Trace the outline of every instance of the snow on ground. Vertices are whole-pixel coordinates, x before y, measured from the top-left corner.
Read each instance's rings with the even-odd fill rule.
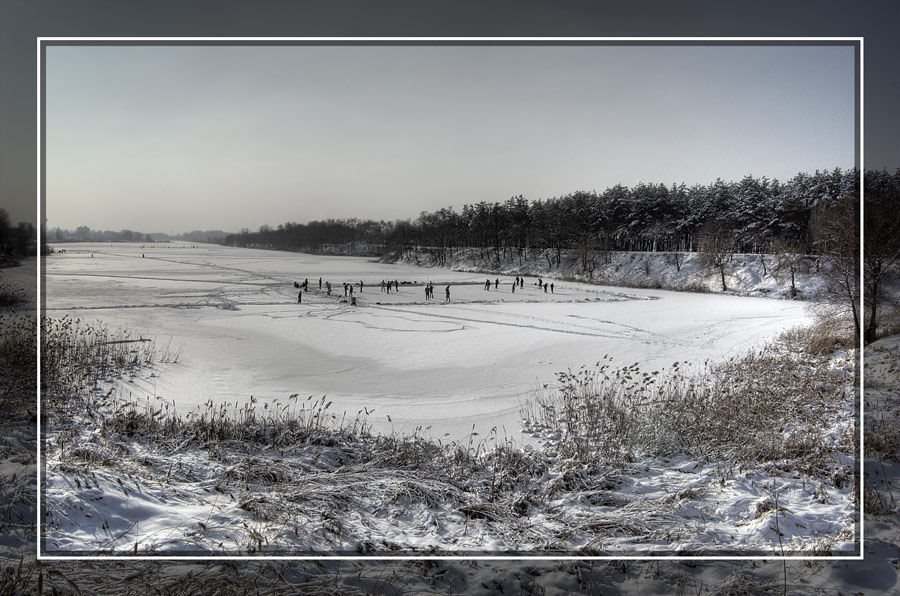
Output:
[[[45,260],[47,315],[97,320],[178,355],[177,361],[129,375],[115,385],[117,399],[145,404],[149,410],[199,411],[207,403],[274,408],[292,395],[327,396],[333,412],[366,413],[376,433],[429,436],[445,441],[539,444],[521,432],[520,405],[533,389],[563,370],[592,364],[608,354],[621,366],[639,362],[644,370],[662,369],[678,361],[683,367],[739,355],[790,328],[810,322],[807,302],[607,287],[556,279],[552,291],[540,288],[532,276],[514,293],[511,277],[375,263],[363,259],[193,245],[70,245]],[[212,459],[188,445],[162,456],[137,444],[107,446],[87,427],[75,438],[86,461],[139,462],[142,468],[112,466],[87,473],[71,468],[72,452],[49,445],[45,491],[53,531],[43,546],[50,552],[107,550],[151,552],[281,550],[357,552],[371,538],[372,547],[455,552],[573,550],[588,552],[853,552],[852,490],[757,470],[722,470],[721,462],[648,460],[617,471],[608,485],[570,486],[553,501],[534,508],[525,503],[516,523],[452,484],[415,488],[432,494],[409,499],[410,483],[397,469],[354,469],[350,452],[247,453],[244,447],[225,448]],[[288,502],[313,498],[290,484],[247,469],[282,470],[277,476],[315,485],[317,475],[347,463],[346,478],[379,490],[352,494],[352,505],[340,510],[291,508]],[[560,462],[549,461],[540,485],[572,482]],[[343,282],[361,283],[354,306],[342,291]],[[381,280],[400,280],[399,290],[381,292]],[[293,282],[310,281],[300,304]],[[435,282],[434,300],[425,300],[424,282]],[[319,277],[333,285],[332,296],[319,289]]]
[[[490,470],[473,469],[469,478],[445,478],[397,464],[360,455],[372,450],[351,440],[335,445],[314,441],[286,448],[256,447],[240,441],[224,441],[214,449],[201,448],[202,439],[194,436],[162,448],[143,445],[138,432],[131,440],[115,435],[108,439],[86,420],[79,420],[75,437],[48,427],[44,500],[48,508],[44,549],[48,554],[103,551],[124,554],[254,553],[283,554],[388,552],[398,550],[414,553],[522,553],[645,554],[853,554],[857,550],[852,483],[835,484],[827,479],[686,457],[671,459],[650,458],[620,467],[584,469],[533,451],[528,464],[538,470],[532,481],[518,482],[511,497],[487,499]]]
[[[376,432],[409,432],[430,427],[432,436],[462,439],[473,431],[485,434],[495,427],[518,439],[519,405],[535,387],[552,379],[558,371],[593,363],[608,353],[623,366],[637,361],[649,371],[677,362],[698,363],[741,353],[792,326],[810,322],[807,302],[762,300],[734,296],[618,288],[555,280],[552,293],[536,288],[537,277],[527,277],[523,288],[512,293],[513,276],[498,276],[377,263],[364,259],[173,243],[169,244],[66,244],[66,254],[53,254],[45,260],[47,314],[101,321],[110,328],[124,328],[181,351],[178,363],[131,381],[128,390],[135,399],[162,398],[184,411],[212,400],[242,406],[252,395],[259,400],[283,399],[292,394],[328,396],[333,410],[353,415],[367,408]],[[363,281],[364,289],[356,288],[357,307],[343,296],[342,284]],[[382,280],[400,280],[400,290],[385,294],[378,287]],[[293,282],[310,280],[300,305]],[[425,301],[424,282],[435,283],[434,300]],[[332,282],[333,295],[318,289],[319,277]],[[483,289],[486,280],[500,281],[499,288]],[[447,283],[451,286],[451,302],[444,301]]]
[[[870,447],[866,467],[874,489],[867,501],[865,561],[812,560],[779,562],[739,561],[610,561],[505,561],[337,562],[333,565],[320,562],[291,561],[258,565],[251,562],[220,565],[169,564],[164,566],[119,562],[115,566],[44,561],[44,586],[64,593],[80,586],[82,591],[113,594],[128,589],[141,591],[150,583],[165,591],[191,585],[198,594],[218,590],[225,594],[250,587],[265,595],[315,590],[349,594],[402,593],[564,594],[568,593],[653,594],[692,593],[878,594],[896,592],[900,537],[895,490],[900,480],[897,421],[900,338],[894,337],[878,342],[866,350],[867,427],[885,420],[884,433],[867,433],[867,444],[880,435],[894,455],[885,457],[883,444],[876,456]],[[23,504],[34,504],[33,423],[4,429],[0,476],[4,508],[0,562],[5,561],[3,580],[12,580],[13,591],[34,587],[38,575],[19,559],[33,551],[26,543],[34,533],[28,527],[35,513]],[[113,486],[110,495],[121,489],[136,497],[125,476],[125,487]],[[692,466],[681,466],[688,473]],[[702,474],[702,466],[693,472]]]

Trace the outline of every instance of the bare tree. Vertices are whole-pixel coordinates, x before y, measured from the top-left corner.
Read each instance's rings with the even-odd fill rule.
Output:
[[[860,289],[859,201],[854,195],[846,194],[832,206],[814,213],[811,223],[811,234],[813,245],[821,255],[822,265],[820,272],[827,279],[830,302],[837,310],[850,316],[854,324],[855,337],[859,337],[861,328],[859,307]]]
[[[680,269],[684,262],[685,258],[685,253],[681,251],[679,245],[676,243],[674,246],[672,251],[666,253],[665,258],[666,263],[670,265],[674,265],[676,267],[676,271],[680,271]]]
[[[775,264],[772,270],[773,275],[780,275],[786,272],[790,274],[791,284],[791,298],[796,297],[798,293],[796,282],[796,275],[806,257],[801,250],[798,244],[789,240],[781,239],[777,239],[773,244],[773,250],[775,254]]]
[[[715,221],[709,223],[705,226],[701,235],[703,239],[703,261],[706,266],[715,268],[719,272],[723,292],[727,291],[726,278],[726,268],[731,262],[737,250],[736,240],[733,234],[720,222]]]
[[[884,289],[886,277],[894,271],[900,257],[900,180],[900,174],[893,176],[879,172],[870,172],[866,178],[864,210],[864,264],[863,282],[867,321],[865,325],[865,342],[869,343],[877,339],[879,307],[884,300]]]

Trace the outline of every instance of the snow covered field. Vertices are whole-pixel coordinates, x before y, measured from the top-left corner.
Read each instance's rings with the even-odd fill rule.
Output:
[[[512,276],[501,278],[499,289],[484,290],[486,275],[376,263],[363,259],[173,243],[169,244],[67,244],[45,260],[46,315],[97,321],[180,351],[178,361],[132,379],[126,389],[136,400],[162,400],[185,412],[210,400],[242,406],[252,397],[262,403],[297,394],[332,399],[331,410],[353,416],[367,410],[375,431],[411,433],[419,426],[438,438],[462,439],[474,431],[483,435],[494,428],[520,442],[519,405],[537,387],[554,379],[557,372],[593,364],[608,353],[621,367],[637,362],[647,371],[680,363],[700,363],[740,354],[793,326],[810,321],[806,302],[596,286],[554,280],[553,293],[536,289],[537,278],[527,278],[523,288],[512,294]],[[343,296],[342,283],[363,281],[364,289],[355,288],[356,307]],[[378,288],[381,280],[400,280],[400,289],[387,295]],[[293,282],[310,280],[300,305]],[[424,282],[435,283],[434,299],[425,301]],[[328,280],[334,288],[330,297],[323,288]],[[451,302],[445,303],[446,284],[450,284]]]
[[[100,338],[99,345],[151,347],[169,356],[101,383],[85,401],[60,402],[46,431],[45,536],[42,546],[48,553],[104,552],[128,554],[247,553],[562,553],[852,554],[856,548],[852,457],[846,452],[854,418],[853,398],[843,387],[852,377],[852,353],[831,362],[810,363],[824,389],[810,394],[817,424],[766,422],[755,434],[775,432],[807,446],[809,431],[828,456],[802,474],[788,464],[742,463],[698,455],[598,461],[557,453],[553,428],[523,424],[521,406],[557,379],[557,373],[602,361],[621,368],[637,363],[642,371],[703,370],[705,362],[741,356],[792,327],[810,322],[808,304],[796,301],[606,287],[554,280],[553,291],[543,291],[531,277],[514,293],[510,276],[485,289],[486,275],[375,263],[363,259],[178,244],[142,245],[77,244],[45,259],[47,314],[55,319],[67,316],[131,333]],[[329,411],[351,420],[362,413],[376,435],[296,435],[278,416],[317,403],[333,402]],[[222,433],[222,411],[256,420],[210,442],[209,432]],[[793,393],[744,413],[754,416],[793,402]],[[344,296],[343,283],[357,283],[355,302]],[[398,280],[400,290],[380,291],[381,280]],[[300,303],[293,282],[310,281]],[[204,431],[177,426],[205,418]],[[435,283],[434,299],[426,300],[425,281]],[[164,423],[177,410],[188,422]],[[788,360],[783,373],[803,379]]]

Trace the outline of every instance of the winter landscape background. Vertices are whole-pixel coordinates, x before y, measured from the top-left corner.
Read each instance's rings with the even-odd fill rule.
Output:
[[[33,507],[35,460],[16,455],[3,460],[5,559],[3,586],[79,592],[104,572],[102,563],[34,562],[20,555],[39,523],[43,554],[101,554],[134,571],[101,587],[108,590],[308,592],[685,593],[888,591],[896,586],[896,425],[894,273],[894,229],[868,214],[893,212],[889,173],[867,171],[867,262],[859,271],[857,147],[853,43],[831,47],[599,48],[369,48],[351,61],[352,49],[102,47],[46,49],[47,214],[53,213],[42,252],[62,299],[55,316],[41,318],[27,291],[4,290],[3,397],[13,423],[3,453],[27,453],[36,438],[16,429],[41,425],[41,508]],[[346,302],[318,291],[317,277],[297,300],[299,274],[280,265],[293,258],[310,265],[325,255],[365,254],[379,263],[335,257],[322,260],[326,276],[415,267],[398,291],[368,304],[362,287]],[[257,561],[194,566],[163,557],[187,554],[426,555],[413,562]],[[174,260],[145,253],[163,248],[147,230],[166,229],[174,212],[210,228],[241,230],[238,234],[185,237]],[[424,401],[415,389],[435,379],[448,386],[465,370],[457,407],[383,410]],[[611,556],[610,561],[446,561],[434,555],[501,554]],[[456,279],[450,304],[407,296],[422,271]],[[884,414],[866,419],[867,461],[860,462],[858,366],[864,335],[868,359],[866,407]],[[482,278],[510,280],[521,274],[555,283],[552,291],[481,289]],[[762,555],[764,560],[708,562],[624,559],[664,555]],[[633,364],[607,353],[559,370],[596,345],[625,345]],[[299,349],[298,321],[319,340],[301,367],[292,366]],[[37,367],[30,349],[41,340],[41,388],[31,387],[20,372]],[[422,206],[418,219],[308,221],[324,217],[408,217]],[[496,427],[467,427],[472,403]],[[510,390],[520,388],[520,372],[534,378],[512,408]],[[598,183],[621,181],[615,188],[551,196]],[[144,333],[142,325],[159,318],[171,334]],[[249,200],[253,207],[226,224],[220,217]],[[388,336],[416,337],[425,350],[402,346]],[[40,391],[40,413],[16,397]],[[93,257],[79,253],[89,239],[102,241]],[[861,545],[860,507],[867,511],[867,543]],[[547,346],[547,360],[534,358],[528,344]],[[86,223],[119,230],[95,237]],[[96,306],[82,304],[76,288],[87,290]],[[150,562],[122,562],[127,555],[148,555]],[[232,246],[188,248],[199,240]],[[649,178],[693,185],[636,183]],[[373,393],[353,402],[361,386]],[[322,227],[338,233],[322,242]]]
[[[111,369],[78,382],[90,393],[87,416],[112,416],[97,427],[54,397],[46,423],[45,552],[176,553],[534,553],[854,553],[856,545],[852,443],[857,415],[853,386],[854,352],[842,352],[826,361],[822,427],[768,429],[790,442],[810,432],[827,451],[820,471],[691,449],[663,429],[652,446],[626,433],[651,434],[617,427],[602,432],[626,434],[572,454],[566,446],[580,435],[573,420],[557,426],[545,394],[566,384],[558,375],[608,363],[622,378],[681,375],[687,383],[710,367],[760,351],[786,331],[811,325],[811,303],[793,300],[603,286],[528,275],[513,293],[514,276],[384,263],[366,259],[190,244],[57,244],[46,260],[46,315],[56,326],[43,335],[49,360],[58,350],[60,333],[100,338],[99,344],[126,347],[126,362],[142,360],[142,350],[162,347],[161,361]],[[209,443],[210,428],[163,439],[152,438],[179,420],[212,417],[252,429],[261,414],[268,438],[259,447],[239,434]],[[671,269],[695,285],[715,287],[717,272],[691,258],[676,268],[661,255],[618,254],[645,276]],[[789,296],[789,278],[763,274],[758,254],[733,269],[745,292]],[[302,419],[319,427],[354,428],[345,438],[285,441],[272,435],[292,428],[278,419],[299,406]],[[762,403],[726,415],[748,426],[732,441],[751,443],[750,420]],[[656,415],[681,417],[660,389]],[[799,282],[811,295],[822,283],[810,270]],[[470,458],[468,478],[453,480],[459,459]],[[345,491],[360,482],[371,492],[349,498]],[[772,524],[769,512],[800,516]],[[435,283],[435,299],[425,299],[425,282]],[[608,404],[636,416],[640,406]],[[352,298],[343,291],[344,280],[358,287]],[[700,419],[687,423],[694,433],[704,433]],[[390,293],[381,289],[382,279],[397,283]],[[307,485],[326,482],[317,497]],[[119,412],[131,412],[116,432]],[[421,474],[423,485],[406,477],[409,472]]]

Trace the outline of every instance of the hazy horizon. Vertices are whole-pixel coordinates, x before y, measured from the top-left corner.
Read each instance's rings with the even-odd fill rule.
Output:
[[[170,236],[176,236],[188,234],[195,232],[209,232],[240,233],[242,228],[248,228],[250,232],[257,232],[259,227],[240,226],[241,228],[229,229],[214,228],[202,225],[189,228],[173,230],[129,228],[122,228],[95,226],[86,220],[78,225],[90,227],[92,232],[98,231],[119,232],[126,230],[148,234],[160,234]],[[323,221],[329,219],[354,219],[353,215],[345,218],[324,218],[304,220],[285,219],[274,222],[264,222],[259,226],[266,225],[273,229],[281,225],[289,223],[298,224],[307,224],[313,221]],[[422,211],[403,217],[395,218],[354,218],[361,220],[393,222],[400,220],[415,220]],[[462,209],[462,205],[457,206],[443,205],[425,211],[433,211],[443,207],[450,208],[459,213]],[[74,232],[78,226],[69,227],[52,225],[47,230],[53,230],[57,228]],[[782,179],[777,179],[779,183],[784,183],[798,174],[815,174],[814,171],[796,173],[792,176]],[[555,198],[576,192],[574,190],[567,193],[561,193],[552,197],[539,197],[539,199]],[[616,185],[612,184],[602,189],[588,189],[600,193],[608,188]],[[640,182],[648,184],[660,184],[658,181],[645,180]],[[722,180],[726,183],[739,182],[742,178],[731,180]],[[670,189],[674,183],[660,182]],[[503,202],[511,197],[506,197],[492,202]],[[827,169],[821,167],[819,171],[833,171],[835,168]],[[711,180],[701,186],[708,186],[716,181]],[[771,181],[777,180],[775,178],[767,177]],[[766,176],[762,173],[759,178]],[[677,181],[676,186],[682,183]]]
[[[718,179],[735,182],[748,175],[786,181],[799,173],[855,167],[855,62],[853,45],[397,45],[217,45],[172,46],[50,45],[46,53],[46,227],[122,230],[175,234],[196,230],[234,231],[312,220],[353,218],[392,221],[451,206],[502,201],[521,194],[530,201],[623,184],[709,184]]]

